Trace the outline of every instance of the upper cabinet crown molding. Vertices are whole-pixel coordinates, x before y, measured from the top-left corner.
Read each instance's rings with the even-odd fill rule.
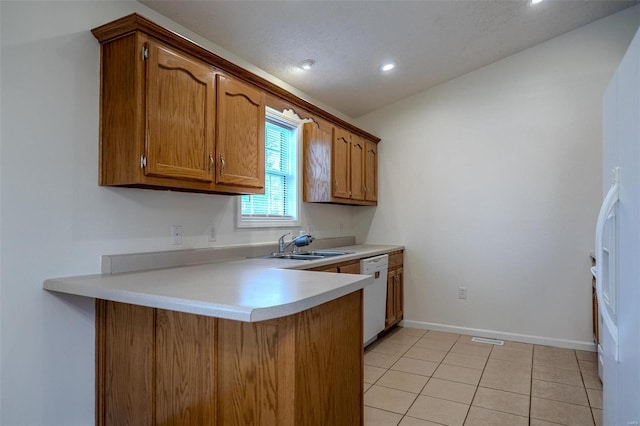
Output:
[[[283,100],[292,106],[298,107],[316,117],[321,118],[364,138],[369,141],[380,142],[379,138],[347,122],[303,99],[289,92],[283,88],[229,61],[219,56],[181,35],[165,28],[137,14],[134,13],[93,29],[92,33],[101,44],[137,31],[142,32],[158,40],[183,51],[197,58],[218,68],[226,74],[234,76],[251,84],[271,95]]]

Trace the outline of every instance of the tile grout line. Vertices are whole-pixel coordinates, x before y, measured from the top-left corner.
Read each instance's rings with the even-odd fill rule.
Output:
[[[440,360],[432,373],[429,378],[416,397],[403,416],[400,418],[400,424],[408,414],[407,414],[418,399],[424,389],[431,380],[435,372],[440,366],[446,357],[450,352],[451,348],[453,347],[460,337],[459,336],[446,353],[441,360]],[[418,341],[423,338],[428,334],[430,330],[421,335],[418,340],[412,344],[410,348],[405,352],[405,354],[412,348],[413,348]],[[431,423],[436,423],[435,421]]]
[[[429,382],[433,376],[433,375],[443,363],[443,362],[446,358],[451,352],[451,351],[462,335],[459,335],[457,339],[453,342],[447,351],[434,370],[431,377],[430,376]],[[428,332],[424,334],[427,336]],[[466,414],[465,416],[465,421],[466,419]],[[468,415],[468,411],[467,409],[467,413]],[[426,388],[426,383],[425,386]],[[464,425],[464,420],[463,423]]]
[[[586,396],[587,397],[587,401],[593,424],[596,425],[596,421],[595,417],[591,403],[591,399],[589,398],[589,394],[587,391],[586,385],[584,382],[584,376],[582,368],[576,350],[574,350],[574,355],[578,364],[579,372],[580,370],[580,375]]]
[[[481,380],[487,365],[492,352],[495,346],[492,346],[486,359],[479,379],[475,389],[473,397],[472,396],[471,401],[463,422],[463,426],[467,420],[476,395],[479,389]],[[461,335],[458,340],[463,336]]]
[[[533,370],[535,353],[536,345],[532,345],[531,356],[531,373],[530,386],[529,403],[528,420],[528,424],[531,425],[532,414],[533,390]]]
[[[412,403],[407,409],[400,419],[398,426],[407,416],[407,414],[418,399],[422,392],[426,386],[431,380],[433,376],[433,372],[429,377],[427,381],[420,390]],[[405,353],[406,354],[410,349],[414,347],[417,342],[426,335],[428,334],[428,331],[421,335],[411,346]],[[435,368],[434,371],[435,373]]]
[[[480,386],[480,381],[482,377],[492,351],[493,347],[492,346],[485,360],[478,382],[475,386],[474,393],[468,406],[463,423],[464,424],[468,417],[473,401],[478,390]],[[434,373],[442,365],[449,365],[456,366],[451,364],[444,364],[444,360],[446,359],[449,354],[457,354],[452,352],[451,352],[457,343],[464,343],[460,341],[465,335],[459,334],[455,341],[451,345],[442,359],[438,363],[437,367],[434,369]],[[423,387],[418,396],[422,395],[421,393],[433,377],[433,373],[427,382]],[[459,402],[441,398],[433,397],[434,398],[452,402]],[[401,419],[401,422],[407,415],[406,413]],[[422,337],[429,334],[427,331]],[[467,356],[473,356],[466,354],[460,354]],[[458,383],[464,383],[462,382],[455,382]],[[410,405],[409,409],[412,407]],[[456,381],[450,380],[454,382]]]

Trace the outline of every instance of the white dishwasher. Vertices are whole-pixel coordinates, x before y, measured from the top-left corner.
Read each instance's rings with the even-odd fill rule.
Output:
[[[387,287],[388,254],[368,258],[361,259],[360,268],[360,273],[366,275],[372,275],[374,279],[373,283],[365,287],[363,293],[364,327],[364,347],[376,340],[378,333],[384,330],[385,324]]]

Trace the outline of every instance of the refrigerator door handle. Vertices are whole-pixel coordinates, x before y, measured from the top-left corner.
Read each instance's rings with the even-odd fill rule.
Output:
[[[603,301],[603,279],[605,279],[603,273],[604,268],[603,261],[603,252],[604,248],[603,241],[606,224],[609,219],[609,214],[614,208],[619,199],[619,167],[614,170],[614,180],[604,200],[598,216],[596,228],[595,243],[596,265],[595,269],[596,283],[596,293],[599,301]],[[599,303],[600,311],[604,325],[608,330],[613,340],[614,344],[613,353],[615,361],[619,361],[618,356],[618,329],[605,303]],[[617,285],[617,283],[611,283],[610,284]]]

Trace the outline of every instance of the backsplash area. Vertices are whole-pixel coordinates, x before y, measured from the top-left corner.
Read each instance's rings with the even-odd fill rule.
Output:
[[[264,255],[278,250],[278,243],[261,243],[263,244],[239,245],[222,247],[165,251],[109,255],[102,255],[102,273],[107,274],[121,273],[200,264]],[[307,248],[315,250],[337,247],[354,245],[356,240],[354,236],[346,237],[324,238],[317,239]]]

